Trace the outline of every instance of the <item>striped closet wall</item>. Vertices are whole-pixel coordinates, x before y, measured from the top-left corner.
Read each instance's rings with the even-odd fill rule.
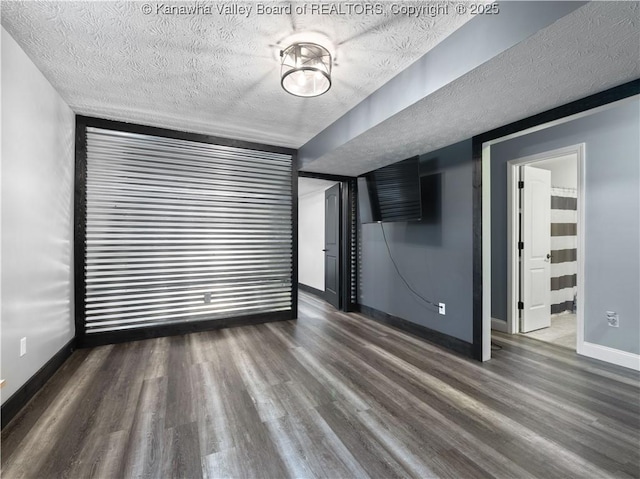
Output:
[[[551,194],[551,294],[551,315],[568,311],[575,311],[575,301],[577,278],[577,190],[572,188],[565,188],[551,187]]]

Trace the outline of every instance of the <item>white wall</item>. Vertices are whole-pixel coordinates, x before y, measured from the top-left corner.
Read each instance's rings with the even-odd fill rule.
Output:
[[[325,197],[325,190],[321,189],[300,197],[298,207],[299,222],[298,227],[298,268],[298,282],[322,291],[325,291],[324,278],[324,245],[325,211],[324,207]]]
[[[640,299],[637,293],[640,289],[640,143],[640,97],[636,96],[612,105],[608,108],[596,113],[494,145],[491,150],[492,266],[492,317],[506,319],[506,236],[504,232],[506,221],[506,161],[585,142],[585,172],[584,213],[585,217],[584,314],[584,341],[594,345],[611,356],[615,350],[623,355],[631,355],[636,364],[640,349]],[[606,311],[616,311],[621,319],[619,328],[608,327]]]
[[[563,157],[556,158],[549,160],[539,161],[532,165],[534,167],[546,170],[551,171],[551,187],[568,188],[572,188],[577,189],[578,182],[577,163],[574,156],[570,155]]]
[[[325,291],[324,278],[324,240],[325,218],[325,191],[337,183],[335,182],[311,178],[302,178],[298,179],[298,215],[299,219],[298,234],[298,282],[322,291]]]
[[[14,393],[74,336],[73,283],[73,245],[74,113],[3,27],[1,37],[2,93],[1,226],[2,230],[1,251],[1,352],[0,375],[6,382],[1,392],[2,404]],[[27,337],[27,354],[19,358],[19,343],[22,337]]]

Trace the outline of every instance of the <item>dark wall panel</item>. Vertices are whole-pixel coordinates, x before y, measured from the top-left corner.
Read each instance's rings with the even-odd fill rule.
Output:
[[[446,303],[446,315],[439,315],[436,307],[421,300],[404,285],[389,256],[380,224],[360,224],[359,302],[365,306],[468,342],[472,342],[472,163],[471,139],[420,157],[420,173],[423,179],[422,186],[429,189],[423,193],[425,218],[420,222],[385,223],[383,227],[391,252],[400,272],[415,291],[432,303]]]

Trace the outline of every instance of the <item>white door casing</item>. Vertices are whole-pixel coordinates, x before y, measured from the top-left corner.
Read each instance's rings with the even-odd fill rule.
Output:
[[[522,169],[522,179],[524,186],[522,197],[522,240],[524,244],[522,252],[521,275],[522,298],[523,306],[521,320],[521,332],[528,332],[550,326],[550,308],[551,294],[550,287],[551,259],[550,240],[551,236],[550,225],[550,204],[551,172],[526,165]]]

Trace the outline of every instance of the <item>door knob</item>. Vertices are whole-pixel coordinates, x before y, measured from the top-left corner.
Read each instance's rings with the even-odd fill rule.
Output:
[[[549,252],[546,256],[547,259],[551,259],[552,257],[552,256]]]
[[[321,250],[324,252],[329,251],[326,249]]]

